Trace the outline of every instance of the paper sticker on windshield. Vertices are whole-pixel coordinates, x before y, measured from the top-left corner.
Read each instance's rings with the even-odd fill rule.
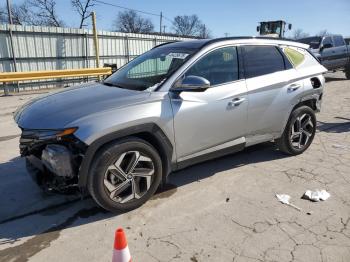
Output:
[[[179,59],[184,59],[190,54],[184,53],[169,53],[167,56],[167,57]]]

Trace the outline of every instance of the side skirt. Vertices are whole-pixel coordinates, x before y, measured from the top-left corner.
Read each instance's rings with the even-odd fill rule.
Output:
[[[178,161],[177,166],[174,170],[179,170],[199,163],[214,159],[219,158],[223,156],[235,153],[241,151],[246,147],[246,143],[244,142],[232,146],[221,149],[208,153],[203,154],[182,160]]]

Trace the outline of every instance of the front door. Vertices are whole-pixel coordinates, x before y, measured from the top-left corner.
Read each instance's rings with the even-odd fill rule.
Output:
[[[174,116],[174,124],[176,148],[177,157],[179,162],[236,146],[244,144],[245,140],[247,113],[248,106],[246,85],[244,79],[239,79],[238,60],[237,51],[236,47],[224,47],[215,50],[208,53],[198,60],[185,72],[184,76],[198,76],[203,77],[210,81],[211,87],[203,92],[191,92],[171,93],[171,99]]]

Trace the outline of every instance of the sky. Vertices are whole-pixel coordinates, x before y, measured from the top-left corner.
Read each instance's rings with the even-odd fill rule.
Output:
[[[226,33],[230,36],[248,36],[257,35],[256,27],[260,21],[279,20],[284,20],[293,25],[293,30],[285,35],[288,37],[294,29],[301,29],[305,32],[313,35],[325,29],[334,34],[341,34],[345,36],[350,36],[350,0],[271,0],[177,0],[173,1],[165,0],[103,0],[103,1],[126,7],[140,10],[152,13],[158,14],[162,11],[164,15],[169,19],[164,19],[164,25],[166,25],[166,31],[171,30],[171,19],[178,15],[190,15],[194,14],[198,15],[201,21],[211,30],[213,37],[223,37]],[[113,23],[119,11],[123,11],[123,9],[113,7],[100,4],[96,4],[93,9],[96,11],[98,29],[105,30],[113,30]],[[78,20],[70,4],[70,0],[56,0],[59,15],[69,27],[77,27]],[[154,22],[156,30],[159,30],[159,17],[144,15],[149,18]],[[23,0],[12,0],[14,4],[23,2]],[[91,28],[91,23],[87,26]]]

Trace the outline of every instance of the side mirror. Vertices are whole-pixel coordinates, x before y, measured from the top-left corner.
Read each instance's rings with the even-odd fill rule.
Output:
[[[289,24],[288,27],[289,30],[293,29],[292,28],[292,24]]]
[[[260,26],[257,26],[256,30],[258,31],[256,32],[260,32]]]
[[[191,76],[191,75],[179,80],[174,86],[171,90],[177,92],[189,91],[190,92],[202,92],[209,88],[210,88],[210,82],[206,79],[202,77],[196,76]]]

